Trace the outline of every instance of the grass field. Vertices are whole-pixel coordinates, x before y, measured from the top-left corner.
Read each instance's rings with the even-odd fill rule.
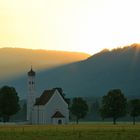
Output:
[[[49,126],[47,125],[3,125],[0,126],[0,140],[140,140],[140,124],[138,124],[134,126],[129,124],[121,125],[114,125],[116,126],[109,124],[82,124],[78,125],[62,125],[58,126],[54,125]]]

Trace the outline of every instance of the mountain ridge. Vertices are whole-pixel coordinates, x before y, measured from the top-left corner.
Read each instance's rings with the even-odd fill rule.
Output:
[[[55,67],[66,64],[78,61],[83,60],[89,57],[91,55],[84,53],[72,52],[60,51],[56,51],[48,50],[50,51],[44,50],[37,50],[18,48],[0,48],[0,66],[1,70],[0,77],[3,79],[11,77],[18,76],[21,74],[22,74],[32,65],[37,70],[46,69]]]
[[[131,46],[129,47],[121,48],[96,54],[88,58],[88,59],[73,63],[61,66],[58,67],[53,69],[40,71],[41,72],[37,72],[36,79],[37,96],[39,96],[43,91],[43,90],[56,87],[62,87],[64,90],[65,94],[69,97],[81,96],[84,97],[100,97],[104,95],[111,89],[115,88],[119,88],[123,91],[126,96],[137,97],[139,97],[140,89],[139,82],[140,84],[140,73],[139,75],[140,67],[140,47]],[[25,97],[27,92],[27,71],[24,76],[24,77],[18,79],[12,80],[8,83],[6,84],[10,84],[16,87],[22,97]]]

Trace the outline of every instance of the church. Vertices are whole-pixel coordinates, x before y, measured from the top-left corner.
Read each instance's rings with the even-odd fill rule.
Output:
[[[35,89],[35,79],[36,73],[31,69],[28,73],[28,87],[27,104],[27,120],[29,124],[68,124],[69,122],[69,112],[68,105],[63,96],[59,88],[55,88],[47,90],[44,90],[44,91],[40,97],[36,98],[35,97],[36,90]]]

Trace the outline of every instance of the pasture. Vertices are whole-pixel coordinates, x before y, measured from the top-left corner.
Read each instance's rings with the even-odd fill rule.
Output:
[[[0,140],[140,140],[140,124],[133,125],[127,124],[114,125],[110,124],[83,124],[75,125],[72,124],[68,125],[49,125],[51,126],[45,125],[0,125]]]

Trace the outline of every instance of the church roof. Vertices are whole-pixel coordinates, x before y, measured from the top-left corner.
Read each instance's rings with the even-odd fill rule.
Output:
[[[56,112],[52,117],[53,118],[64,118],[64,117],[61,112],[57,111]]]
[[[62,90],[61,92],[60,88],[52,88],[54,89],[46,90],[44,91],[42,95],[38,98],[37,97],[34,105],[44,105],[48,103],[48,102],[54,94],[56,90],[60,93],[60,95],[64,100],[67,104],[66,100],[63,95]]]
[[[31,69],[28,73],[28,76],[35,76],[35,73],[32,69],[31,67]]]
[[[45,90],[42,95],[38,98],[36,100],[35,105],[45,105],[50,99],[53,95],[55,91],[55,89],[51,89],[53,90]]]

